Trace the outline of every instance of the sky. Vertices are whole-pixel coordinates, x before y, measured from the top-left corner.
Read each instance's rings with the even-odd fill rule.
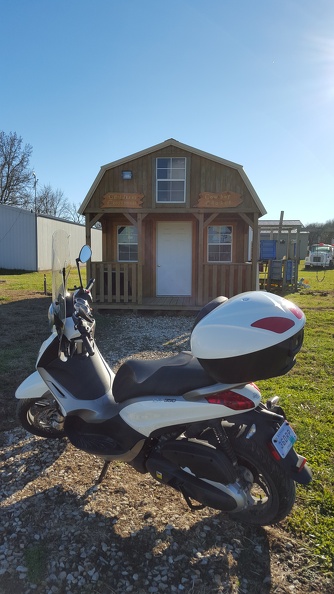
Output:
[[[79,207],[97,176],[101,166],[173,138],[182,143],[241,165],[267,211],[263,219],[279,219],[282,210],[285,220],[299,219],[305,225],[334,219],[334,0],[129,0],[0,0],[1,35],[0,40],[1,63],[0,130],[14,132],[33,148],[30,166],[36,173],[39,186],[48,185],[63,192],[65,198]]]

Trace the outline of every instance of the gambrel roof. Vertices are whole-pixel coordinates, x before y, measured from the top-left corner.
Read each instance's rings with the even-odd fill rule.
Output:
[[[237,170],[250,193],[261,216],[266,215],[266,210],[245,172],[242,165],[232,162],[222,158],[200,150],[182,143],[172,138],[161,143],[123,158],[102,166],[89,191],[79,209],[78,213],[83,214],[93,194],[106,171],[115,167],[127,164],[131,161],[150,154],[170,146],[176,147],[180,149],[194,154],[231,168]]]

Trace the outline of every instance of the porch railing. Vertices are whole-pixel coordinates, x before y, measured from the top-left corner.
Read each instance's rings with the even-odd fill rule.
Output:
[[[91,262],[91,274],[95,279],[93,290],[94,301],[106,304],[136,304],[140,306],[143,302],[141,273],[138,263],[100,262]],[[198,271],[197,295],[189,296],[193,305],[201,306],[217,296],[222,295],[229,297],[255,288],[252,284],[252,263],[246,263],[234,264],[204,264]]]
[[[122,263],[116,262],[91,262],[92,275],[95,279],[95,283],[93,289],[93,298],[100,303],[141,303],[141,295],[138,289],[138,263],[135,262],[131,263],[126,262]]]
[[[202,288],[202,295],[199,295],[200,304],[204,304],[221,294],[229,298],[237,294],[253,289],[252,284],[252,263],[246,263],[215,264],[203,264],[202,279],[203,279]]]

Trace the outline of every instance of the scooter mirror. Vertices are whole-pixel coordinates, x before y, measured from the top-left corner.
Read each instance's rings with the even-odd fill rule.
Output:
[[[82,263],[86,263],[91,257],[92,253],[90,246],[86,245],[84,245],[81,249],[78,260]]]

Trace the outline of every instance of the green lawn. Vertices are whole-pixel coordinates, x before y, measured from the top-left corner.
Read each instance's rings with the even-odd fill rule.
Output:
[[[305,336],[302,351],[298,354],[296,366],[285,376],[258,382],[262,392],[279,395],[288,417],[297,432],[298,440],[296,447],[298,452],[306,457],[313,472],[313,481],[308,488],[298,487],[298,495],[297,504],[288,520],[289,529],[298,535],[305,535],[312,541],[315,554],[327,569],[334,569],[334,405],[334,383],[333,379],[334,365],[334,270],[324,271],[305,271],[301,265],[298,278],[304,278],[310,288],[302,288],[296,293],[286,294],[287,298],[293,301],[302,308],[306,316]]]

